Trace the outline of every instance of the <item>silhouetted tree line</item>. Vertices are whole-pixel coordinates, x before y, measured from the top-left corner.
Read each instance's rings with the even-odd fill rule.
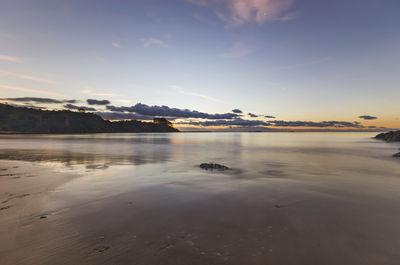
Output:
[[[110,121],[102,119],[101,117],[92,113],[74,112],[66,110],[58,111],[54,111],[15,107],[4,104],[0,104],[0,131],[6,132],[27,133],[101,133],[124,132],[178,132],[179,130],[175,129],[170,122],[162,118],[154,122],[143,122],[135,120],[119,121]]]

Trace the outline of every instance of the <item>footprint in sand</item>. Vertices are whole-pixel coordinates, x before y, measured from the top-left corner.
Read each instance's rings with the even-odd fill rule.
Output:
[[[11,208],[11,206],[4,206],[6,207],[2,207],[1,206],[0,211],[5,210]]]

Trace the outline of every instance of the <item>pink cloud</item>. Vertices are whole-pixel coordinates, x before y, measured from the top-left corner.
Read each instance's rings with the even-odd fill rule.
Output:
[[[292,7],[294,0],[186,0],[189,2],[202,6],[212,8],[216,15],[222,20],[230,24],[237,25],[248,23],[256,23],[261,24],[268,21],[275,20],[279,20],[286,21],[294,18],[293,14],[289,15],[285,13]]]

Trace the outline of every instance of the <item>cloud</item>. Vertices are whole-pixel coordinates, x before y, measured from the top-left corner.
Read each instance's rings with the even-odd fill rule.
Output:
[[[64,108],[76,110],[94,111],[96,111],[96,109],[91,107],[82,106],[78,106],[71,104],[67,104],[63,106]]]
[[[108,96],[112,97],[117,95],[113,93],[109,93],[105,92],[101,93],[95,92],[90,89],[83,89],[85,90],[81,90],[80,93],[85,94],[87,94],[97,96],[102,96],[106,97]]]
[[[7,71],[0,70],[0,75],[3,75],[15,77],[21,79],[29,80],[38,82],[47,83],[56,83],[53,81],[49,80],[38,77],[31,76],[17,73],[15,73]]]
[[[173,89],[179,93],[181,94],[193,96],[198,97],[209,100],[213,101],[220,102],[220,100],[214,98],[206,95],[195,92],[185,90],[185,89],[180,86],[174,85],[170,85],[169,88]]]
[[[300,13],[296,11],[292,12],[291,12],[284,14],[281,18],[280,16],[279,20],[284,22],[289,21],[296,19],[300,16]]]
[[[262,24],[268,21],[275,20],[287,21],[295,18],[293,14],[287,12],[292,7],[294,0],[186,0],[189,2],[205,7],[211,8],[217,17],[229,25],[239,25],[247,23],[253,23]]]
[[[118,41],[114,41],[113,43],[112,41],[112,46],[116,48],[119,48],[120,46],[120,42]]]
[[[243,112],[239,109],[233,109],[232,112],[234,113],[238,113],[238,114]]]
[[[212,126],[268,126],[273,124],[264,121],[256,120],[255,120],[233,119],[235,120],[223,120],[203,121],[185,121],[177,123],[175,124],[185,124],[197,126],[205,126],[203,127]]]
[[[0,32],[0,38],[12,40],[18,39],[18,36],[7,32]]]
[[[312,121],[270,121],[252,120],[248,120],[239,118],[231,120],[226,119],[207,121],[182,121],[175,124],[201,126],[205,127],[210,126],[230,126],[253,127],[301,127],[322,128],[326,128],[330,127],[337,128],[365,128],[360,123],[356,122],[334,121],[310,122]]]
[[[277,117],[269,115],[265,115],[264,117],[270,119],[274,119]]]
[[[249,116],[253,118],[259,117],[260,116],[252,113],[248,113]]]
[[[322,58],[306,62],[302,62],[302,63],[288,65],[275,68],[274,70],[286,70],[298,68],[315,65],[321,64],[326,62],[330,60],[330,58],[329,57],[326,57]]]
[[[107,106],[108,110],[116,112],[127,112],[150,116],[162,116],[166,117],[187,118],[193,118],[214,119],[230,119],[234,118],[238,116],[238,114],[232,113],[216,114],[212,114],[186,109],[171,108],[167,106],[150,106],[141,103],[137,103],[136,105],[129,107],[125,107]]]
[[[290,121],[277,120],[273,121],[270,121],[274,126],[279,127],[320,127],[324,128],[329,127],[343,128],[347,127],[354,128],[363,128],[363,126],[358,122],[335,121],[324,121],[320,122],[304,121]]]
[[[21,91],[25,92],[34,93],[50,95],[60,96],[64,96],[64,95],[57,93],[49,91],[41,90],[31,89],[22,87],[18,87],[6,85],[0,85],[0,88],[12,90]]]
[[[0,100],[5,100],[17,102],[21,102],[40,103],[52,104],[69,103],[76,103],[79,101],[77,100],[60,100],[48,98],[29,97],[20,97],[18,98],[0,98]]]
[[[109,100],[101,100],[91,99],[87,99],[87,103],[90,105],[107,105],[111,103]]]
[[[256,45],[253,43],[246,41],[238,41],[226,52],[221,55],[222,57],[227,58],[239,58],[247,55],[253,53],[256,49]]]
[[[143,47],[147,48],[153,45],[160,46],[161,46],[165,45],[163,40],[152,38],[141,38],[140,40],[142,43]]]
[[[15,63],[21,63],[22,61],[22,59],[18,57],[4,55],[0,55],[0,61],[3,61]]]
[[[361,115],[363,116],[359,116],[358,118],[366,120],[373,120],[377,119],[377,117],[368,115]]]
[[[133,120],[131,119],[140,120],[153,120],[154,116],[138,115],[133,113],[113,112],[94,112],[94,114],[96,114],[103,118],[103,119],[112,120]]]

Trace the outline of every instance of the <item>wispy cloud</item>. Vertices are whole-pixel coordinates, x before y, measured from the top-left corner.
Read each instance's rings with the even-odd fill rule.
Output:
[[[321,64],[326,62],[330,60],[330,57],[326,57],[322,58],[306,62],[295,64],[288,65],[275,68],[274,70],[286,70],[303,67],[315,65]]]
[[[120,46],[120,42],[118,41],[114,41],[113,43],[112,41],[112,46],[116,48],[119,48]]]
[[[163,40],[154,38],[140,38],[142,39],[138,39],[142,42],[143,47],[147,48],[153,45],[158,46],[164,46],[165,44]]]
[[[17,35],[12,34],[7,32],[0,32],[0,38],[4,39],[13,40],[17,39],[18,38]]]
[[[28,75],[17,73],[1,70],[0,71],[0,75],[5,76],[11,76],[16,78],[28,80],[45,83],[55,83],[54,81],[38,77]]]
[[[117,101],[123,103],[130,103],[131,101],[132,100],[123,99],[119,99],[115,101]]]
[[[238,25],[246,23],[256,23],[261,24],[267,22],[265,21],[278,20],[286,21],[295,16],[287,14],[287,11],[292,7],[294,0],[186,0],[189,2],[206,7],[211,8],[218,18],[231,25]]]
[[[256,46],[255,43],[248,41],[242,41],[244,40],[236,42],[227,52],[226,52],[221,55],[222,57],[227,58],[239,58],[247,55],[252,53],[256,50]]]
[[[80,93],[90,95],[98,96],[102,96],[106,97],[108,96],[113,97],[117,95],[115,93],[103,92],[99,93],[94,91],[90,89],[83,89],[85,90],[81,90]]]
[[[22,61],[22,59],[18,57],[5,55],[0,55],[0,61],[3,61],[15,63],[21,63]]]
[[[19,97],[17,98],[0,98],[0,100],[5,101],[21,102],[30,103],[38,103],[51,104],[70,103],[76,103],[79,101],[77,100],[62,100],[50,98],[32,97]]]
[[[292,11],[294,12],[290,12],[285,14],[277,20],[279,20],[284,22],[286,21],[290,21],[296,19],[300,16],[300,13],[297,11]]]
[[[6,85],[1,85],[0,83],[0,88],[11,90],[27,92],[32,93],[37,93],[46,95],[63,96],[63,97],[66,96],[58,93],[57,93],[49,91],[33,89],[26,88],[22,87],[18,87]]]
[[[181,94],[197,97],[198,97],[209,100],[217,102],[219,102],[221,101],[217,99],[206,95],[195,92],[185,90],[185,89],[180,86],[176,85],[169,85],[168,87],[172,89]]]

